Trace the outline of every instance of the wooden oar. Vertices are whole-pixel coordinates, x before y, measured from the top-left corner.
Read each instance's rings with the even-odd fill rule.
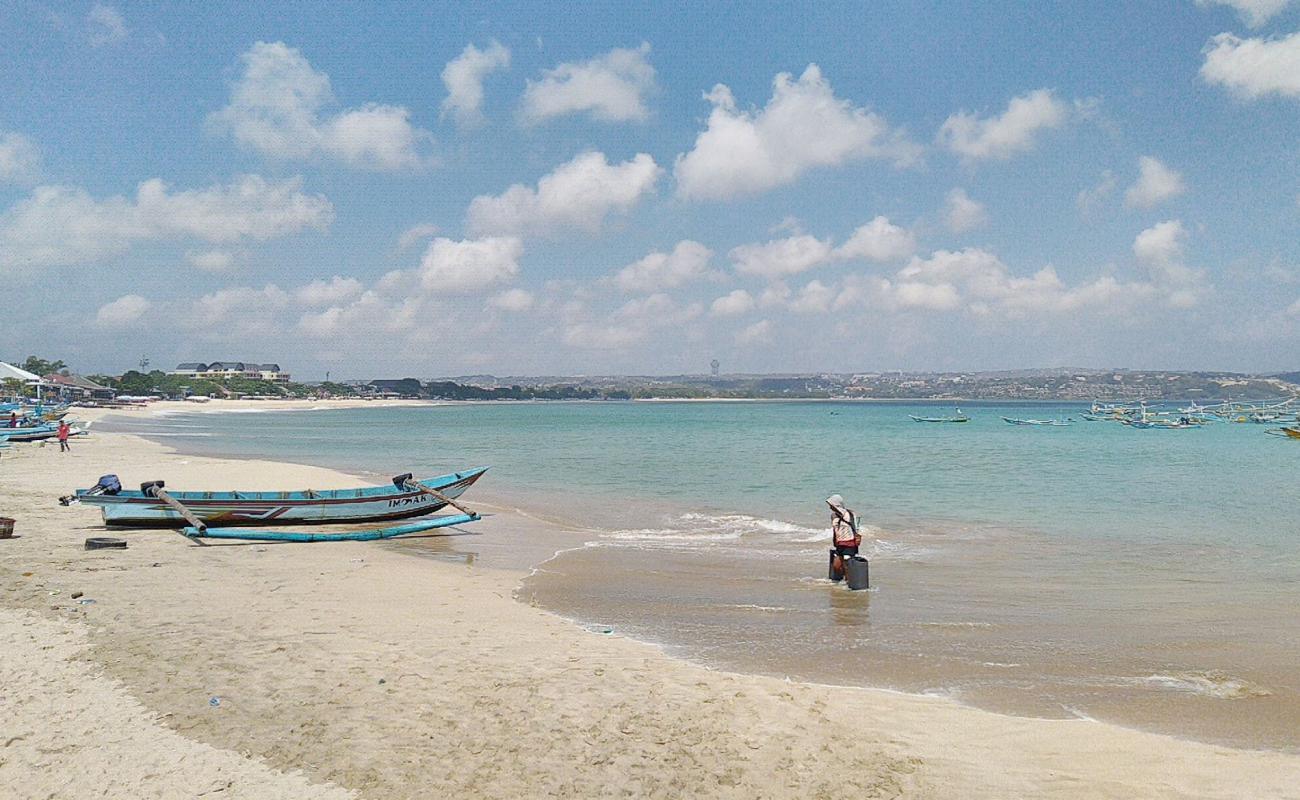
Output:
[[[162,481],[143,483],[141,489],[142,494],[162,500],[166,504],[179,514],[202,536],[207,530],[207,525],[186,506],[167,492]]]
[[[406,488],[418,492],[429,495],[473,518],[478,518],[478,514],[469,510],[441,492],[430,488],[414,480],[408,480],[406,483]]]

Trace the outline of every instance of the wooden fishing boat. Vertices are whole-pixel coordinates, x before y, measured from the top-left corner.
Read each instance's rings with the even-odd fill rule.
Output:
[[[959,413],[957,416],[947,417],[922,417],[914,415],[908,415],[914,422],[923,423],[966,423],[970,421],[970,418]]]
[[[1280,436],[1293,439],[1300,439],[1300,428],[1286,427],[1282,427],[1277,429],[1270,429],[1265,432],[1271,435]]]
[[[1006,423],[1014,425],[1037,426],[1070,426],[1070,421],[1056,420],[1022,419],[1015,418],[1001,417]]]
[[[328,524],[399,520],[430,514],[448,505],[443,498],[454,500],[478,480],[489,468],[481,467],[422,480],[412,480],[409,475],[397,476],[390,485],[340,490],[311,490],[275,492],[236,491],[166,491],[166,499],[152,491],[118,490],[103,491],[102,485],[109,476],[101,480],[101,486],[80,490],[65,500],[98,506],[101,510],[105,524],[112,527],[184,527],[188,521],[167,499],[174,499],[205,525],[214,528],[261,525]]]

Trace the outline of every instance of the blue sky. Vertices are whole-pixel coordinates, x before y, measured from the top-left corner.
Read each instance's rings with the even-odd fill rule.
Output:
[[[0,325],[3,355],[49,354],[88,372],[213,359],[275,360],[302,378],[408,375],[703,372],[715,356],[727,371],[849,371],[1072,366],[1258,370],[1296,369],[1300,336],[1300,3],[1281,0],[1107,4],[759,4],[605,5],[477,4],[462,11],[423,4],[44,4],[18,1],[0,16],[0,269],[8,300]]]

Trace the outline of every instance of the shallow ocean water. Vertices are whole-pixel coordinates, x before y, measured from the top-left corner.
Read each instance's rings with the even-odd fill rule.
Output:
[[[998,711],[1047,717],[1089,717],[1244,747],[1300,748],[1300,526],[1295,479],[1300,443],[1264,435],[1263,426],[1222,423],[1195,430],[1143,431],[1079,419],[1080,405],[963,405],[974,421],[965,425],[914,424],[907,414],[942,415],[952,407],[884,403],[760,402],[755,403],[540,403],[463,405],[230,415],[193,413],[152,421],[115,420],[116,429],[142,429],[183,450],[219,455],[264,456],[375,472],[439,473],[486,463],[494,468],[476,490],[580,527],[572,546],[541,566],[521,590],[525,598],[585,623],[605,625],[706,664],[837,684],[869,685],[944,695]],[[838,491],[867,523],[873,590],[854,594],[826,580],[827,522],[823,497]],[[1076,419],[1070,427],[1016,427],[1001,422],[1000,416]]]

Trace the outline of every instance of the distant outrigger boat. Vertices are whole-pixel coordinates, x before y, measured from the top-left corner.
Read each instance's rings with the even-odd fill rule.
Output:
[[[969,416],[962,414],[961,409],[956,409],[956,415],[948,417],[924,417],[913,415],[908,415],[914,422],[923,423],[967,423],[971,420]]]
[[[1282,428],[1266,430],[1265,433],[1276,436],[1287,438],[1300,440],[1300,429],[1289,427],[1280,427]]]
[[[1003,421],[1011,425],[1026,426],[1068,426],[1072,424],[1071,421],[1059,420],[1020,419],[1007,417],[1003,416]]]
[[[233,535],[224,537],[210,529],[271,524],[276,525],[357,523],[399,520],[428,515],[452,503],[487,471],[486,466],[417,481],[408,474],[393,479],[391,485],[340,490],[264,491],[163,491],[161,482],[145,483],[140,490],[121,490],[115,476],[105,476],[95,488],[78,490],[63,501],[67,504],[79,502],[100,507],[105,524],[112,527],[152,527],[179,528],[188,524],[198,532],[190,535],[214,535],[222,538],[254,538]],[[295,540],[288,535],[276,538]]]

